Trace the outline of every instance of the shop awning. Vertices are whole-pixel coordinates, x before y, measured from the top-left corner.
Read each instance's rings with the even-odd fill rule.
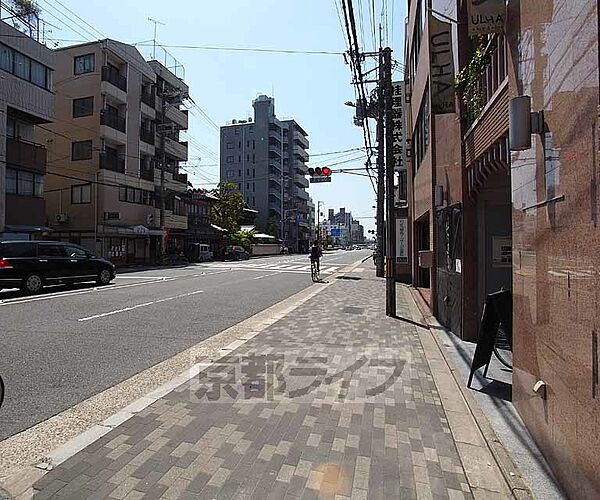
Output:
[[[36,233],[51,232],[52,230],[51,228],[43,226],[27,225],[5,225],[5,232],[18,233]]]
[[[129,235],[150,236],[163,236],[163,231],[159,229],[150,229],[142,225],[132,226],[118,226],[98,225],[99,233],[104,234]]]
[[[253,234],[253,238],[260,239],[271,239],[276,240],[277,238],[271,235],[265,234],[263,233]]]
[[[220,232],[228,232],[227,230],[216,225],[212,224],[211,223],[211,227],[216,230]]]

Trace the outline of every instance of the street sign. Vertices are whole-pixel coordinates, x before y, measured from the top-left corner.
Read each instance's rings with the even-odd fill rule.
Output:
[[[332,228],[331,231],[331,236],[334,237],[340,237],[341,235],[341,229],[337,228]]]
[[[328,177],[310,177],[309,181],[310,183],[314,183],[331,182],[331,177],[327,176]]]

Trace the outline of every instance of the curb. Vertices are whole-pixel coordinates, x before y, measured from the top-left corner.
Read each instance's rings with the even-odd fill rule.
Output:
[[[117,427],[153,403],[196,376],[200,371],[247,342],[337,281],[335,278],[324,282],[315,283],[244,320],[216,334],[162,362],[157,364],[102,392],[91,396],[77,405],[12,437],[0,443],[0,451],[2,445],[29,432],[35,434],[38,429],[47,426],[52,427],[52,422],[57,423],[56,428],[44,429],[45,433],[55,434],[60,432],[61,421],[67,421],[73,418],[71,414],[76,412],[77,408],[104,395],[117,388],[155,370],[158,366],[169,362],[176,358],[185,357],[204,344],[217,344],[212,351],[204,356],[209,361],[190,365],[182,372],[139,396],[105,418],[94,419],[71,438],[46,452],[42,451],[36,452],[37,458],[24,463],[17,464],[10,470],[10,474],[0,479],[0,500],[4,500],[2,494],[7,493],[9,498],[31,498],[35,492],[32,487],[40,478],[65,461]],[[329,277],[333,278],[342,276],[360,266],[363,263],[358,261],[348,265]],[[220,337],[225,337],[227,344],[220,342]]]
[[[512,460],[509,453],[497,436],[489,421],[471,394],[464,385],[464,380],[458,376],[458,371],[449,357],[444,346],[440,344],[436,336],[430,329],[435,328],[445,328],[425,309],[423,300],[413,287],[405,285],[408,290],[432,337],[464,399],[470,413],[483,437],[485,443],[497,465],[507,486],[514,498],[522,500],[535,498],[525,481],[518,472],[518,469]]]

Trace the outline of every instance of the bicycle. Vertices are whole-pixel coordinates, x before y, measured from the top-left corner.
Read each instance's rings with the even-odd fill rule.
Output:
[[[319,282],[320,280],[320,272],[319,267],[317,262],[311,260],[311,277],[313,282]]]
[[[512,341],[506,331],[503,324],[500,322],[494,343],[493,350],[494,354],[499,361],[505,366],[510,369],[512,369]]]

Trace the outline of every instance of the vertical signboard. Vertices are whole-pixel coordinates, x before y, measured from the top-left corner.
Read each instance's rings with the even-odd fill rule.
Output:
[[[394,171],[398,172],[407,171],[406,159],[407,145],[405,116],[406,90],[404,81],[393,82],[392,111],[393,135]]]
[[[468,0],[467,4],[468,14],[468,32],[470,36],[497,33],[502,33],[504,29],[506,13],[506,5],[505,0]]]
[[[444,22],[430,15],[429,18],[429,33],[431,94],[431,110],[435,114],[455,113],[455,102],[454,81],[455,75],[452,46],[452,28],[450,23]]]
[[[396,221],[396,263],[408,263],[408,220],[405,218],[397,218]]]

